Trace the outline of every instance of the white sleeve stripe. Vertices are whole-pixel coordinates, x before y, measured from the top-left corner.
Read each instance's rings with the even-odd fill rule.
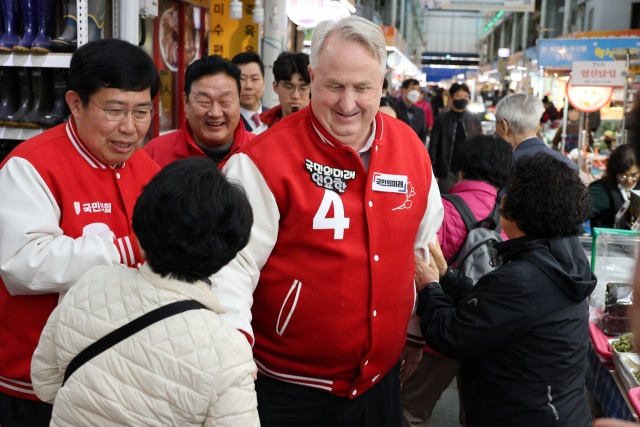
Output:
[[[123,264],[128,266],[129,265],[127,259],[126,253],[122,242],[122,239],[117,239],[120,250],[120,253],[122,258],[122,262]]]
[[[128,236],[125,236],[124,240],[125,239],[127,247],[129,252],[131,262],[131,266],[135,264],[135,258],[133,250],[131,245],[130,240]]]

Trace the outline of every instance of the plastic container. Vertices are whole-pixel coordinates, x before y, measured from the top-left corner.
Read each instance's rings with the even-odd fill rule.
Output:
[[[604,313],[605,307],[605,296],[607,284],[611,282],[633,282],[634,272],[640,246],[640,233],[635,231],[595,228],[593,234],[591,267],[598,280],[597,285],[589,298],[590,310],[590,320],[597,323]]]

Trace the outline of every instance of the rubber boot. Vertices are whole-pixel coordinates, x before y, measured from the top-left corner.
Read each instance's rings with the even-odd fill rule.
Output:
[[[12,51],[14,46],[17,44],[20,39],[18,32],[20,13],[18,7],[18,0],[0,0],[0,9],[2,12],[5,27],[5,31],[0,41],[0,51]]]
[[[37,25],[37,7],[36,0],[20,0],[21,15],[24,28],[24,34],[21,40],[19,40],[13,48],[13,52],[29,52],[32,44],[36,36],[38,28]]]
[[[1,12],[0,15],[0,39],[3,37],[5,30],[4,20]]]
[[[51,49],[54,52],[70,53],[76,51],[77,41],[77,5],[76,0],[62,0],[64,24],[65,25],[63,33],[52,41]]]
[[[7,116],[11,116],[17,111],[20,99],[19,92],[19,87],[16,83],[18,80],[18,70],[13,67],[2,67],[0,70],[1,89],[0,90],[0,125],[4,125],[4,123],[7,119]]]
[[[0,164],[9,154],[21,141],[14,140],[0,139]]]
[[[48,114],[52,111],[54,98],[54,94],[51,89],[53,85],[52,72],[52,68],[32,68],[31,74],[32,86],[32,90],[34,101],[33,107],[28,114],[23,117],[21,121],[23,127],[31,127],[36,128],[40,127],[40,121]]]
[[[54,105],[52,111],[43,118],[40,122],[41,127],[48,128],[54,127],[63,123],[64,119],[70,115],[70,111],[65,96],[68,90],[67,79],[67,75],[68,73],[66,69],[53,69],[54,93]]]
[[[55,12],[56,0],[37,0],[38,6],[38,33],[32,45],[31,52],[40,53],[47,53],[51,52],[51,47],[52,41],[50,35],[50,31],[53,25],[53,21],[55,16]]]
[[[105,18],[106,0],[91,0],[88,5],[88,42],[102,39],[101,38],[101,34],[103,26],[104,26]]]
[[[6,126],[20,126],[19,122],[23,117],[27,115],[32,108],[33,104],[33,97],[31,87],[31,75],[30,68],[19,68],[18,73],[18,77],[20,89],[20,104],[18,109],[14,114],[7,116],[5,123]]]

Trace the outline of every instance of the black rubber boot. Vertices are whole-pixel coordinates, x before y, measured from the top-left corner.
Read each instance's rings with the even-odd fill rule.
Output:
[[[21,126],[19,122],[23,117],[27,115],[33,106],[33,97],[31,87],[31,75],[30,68],[19,68],[18,73],[18,77],[20,89],[20,105],[18,109],[14,114],[7,116],[5,123],[6,126]]]
[[[51,49],[54,52],[70,53],[76,51],[77,41],[77,5],[76,0],[62,0],[64,19],[64,23],[65,25],[63,33],[52,41]]]
[[[15,140],[0,139],[0,164],[7,156],[21,141]]]
[[[103,26],[104,26],[105,18],[106,0],[91,0],[88,5],[88,42],[100,40]]]
[[[0,41],[0,51],[12,51],[15,44],[17,44],[20,39],[18,34],[19,28],[20,15],[18,7],[18,0],[0,0],[0,8],[3,16],[5,31]]]
[[[22,20],[24,28],[24,36],[16,44],[13,48],[13,52],[29,52],[38,30],[37,23],[37,0],[21,0],[20,5]]]
[[[65,98],[66,93],[68,90],[67,79],[68,69],[53,69],[54,93],[54,105],[52,111],[43,118],[40,122],[41,127],[48,128],[54,127],[64,122],[64,119],[70,115],[70,111]]]
[[[32,90],[34,101],[33,107],[29,113],[21,119],[22,127],[32,127],[36,128],[40,127],[40,121],[48,114],[52,111],[54,95],[52,89],[53,85],[52,72],[52,68],[32,68],[31,74],[32,82]]]
[[[13,115],[18,109],[20,97],[19,94],[19,85],[15,84],[18,82],[18,70],[13,67],[2,67],[0,70],[1,89],[0,96],[0,125],[4,125],[4,123],[7,119],[7,116]]]
[[[47,53],[51,52],[51,45],[52,41],[50,35],[50,31],[53,25],[55,14],[56,4],[56,0],[37,0],[38,4],[38,33],[32,45],[31,52],[38,53]]]

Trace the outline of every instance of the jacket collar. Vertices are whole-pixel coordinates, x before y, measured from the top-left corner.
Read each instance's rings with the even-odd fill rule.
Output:
[[[535,137],[531,138],[528,138],[523,141],[515,148],[514,152],[517,151],[525,149],[533,146],[537,146],[542,145],[546,147],[542,139]]]
[[[206,157],[206,155],[200,147],[196,143],[192,135],[192,130],[187,119],[185,122],[179,131],[178,142],[175,147],[175,151],[178,156],[185,158],[197,156],[200,157]],[[239,120],[238,124],[234,132],[234,140],[229,155],[235,152],[239,147],[243,145],[244,140],[248,138],[247,133],[242,120]]]
[[[261,122],[269,127],[273,126],[277,122],[282,119],[282,105],[278,105],[267,110],[260,115]]]
[[[126,161],[116,165],[106,165],[98,160],[89,150],[79,136],[73,116],[70,116],[69,120],[66,125],[66,131],[69,139],[82,158],[93,168],[105,170],[110,169],[120,169],[125,167]]]
[[[216,295],[212,292],[207,284],[201,281],[191,284],[167,277],[163,277],[152,271],[147,262],[139,269],[140,273],[145,279],[158,288],[175,292],[185,296],[202,304],[207,308],[217,314],[225,313],[225,310]]]
[[[323,127],[315,116],[313,112],[311,104],[308,107],[308,114],[312,125],[322,142],[333,147],[341,147],[345,146],[335,138],[327,131]],[[374,140],[380,140],[384,133],[382,116],[380,112],[377,112],[374,119],[375,120],[374,133]]]

